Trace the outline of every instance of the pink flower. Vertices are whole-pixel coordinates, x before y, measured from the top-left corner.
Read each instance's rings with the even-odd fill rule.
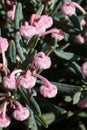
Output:
[[[34,23],[36,23],[40,18],[40,16],[36,14],[32,14],[30,20],[30,25],[32,25],[33,27]]]
[[[53,19],[49,16],[45,15],[40,16],[36,14],[32,14],[31,18],[30,19],[30,25],[32,25],[36,27],[36,25],[41,26],[41,25],[45,27],[47,29],[51,27],[53,23]]]
[[[81,108],[87,108],[87,97],[84,98],[80,101],[79,101],[77,105]]]
[[[58,39],[56,40],[61,41],[64,37],[64,32],[62,30],[56,29],[52,29],[53,33],[51,35],[52,37]]]
[[[13,7],[11,11],[10,9],[7,13],[7,17],[11,20],[13,21],[15,18],[16,5],[13,5]]]
[[[9,117],[6,115],[6,111],[7,105],[9,103],[6,102],[1,106],[0,111],[0,127],[5,128],[9,126],[11,121]]]
[[[38,74],[35,74],[34,72],[34,76],[38,78],[44,82],[44,86],[43,84],[40,88],[40,92],[43,97],[48,98],[52,98],[56,96],[57,94],[57,87],[49,82],[46,78]]]
[[[45,15],[42,15],[39,20],[38,23],[39,25],[43,25],[46,29],[50,28],[53,24],[53,19],[49,16]]]
[[[84,42],[84,38],[85,37],[81,36],[81,34],[80,34],[76,36],[75,39],[76,42],[82,44],[84,44],[85,40]]]
[[[30,114],[29,115],[29,111],[26,107],[22,107],[22,106],[17,100],[15,103],[17,106],[16,110],[14,110],[13,115],[14,118],[19,121],[23,121],[27,119],[28,118]]]
[[[51,36],[55,38],[59,41],[63,39],[64,37],[64,32],[62,30],[58,29],[53,29],[49,30],[39,35],[41,36],[48,35],[46,34],[51,34]]]
[[[15,0],[5,0],[6,4],[9,6],[13,6],[15,4],[14,1]]]
[[[46,29],[50,28],[52,26],[53,22],[52,18],[46,15],[44,15],[40,16],[36,14],[32,14],[32,15],[30,19],[30,25],[34,26],[36,28],[38,36],[39,35],[40,35],[46,31]]]
[[[22,72],[22,70],[16,70],[12,72],[9,76],[5,76],[3,79],[3,84],[4,88],[6,88],[12,90],[16,89],[16,85],[17,87],[16,83],[16,79],[14,75],[19,72]]]
[[[0,37],[0,53],[2,53],[2,57],[4,67],[6,64],[5,51],[7,51],[8,47],[8,42],[6,38]]]
[[[43,97],[48,98],[52,98],[56,96],[57,92],[57,87],[55,85],[51,84],[49,86],[43,85],[40,87],[40,92]]]
[[[73,16],[71,15],[75,14],[76,9],[74,4],[72,3],[74,2],[67,2],[63,4],[61,8],[61,10],[64,14],[68,16]]]
[[[3,50],[3,52],[7,51],[8,46],[8,42],[6,38],[0,37],[0,52],[1,54]]]
[[[46,56],[45,53],[41,52],[39,52],[34,59],[32,63],[34,64],[32,65],[34,65],[39,69],[41,70],[50,68],[51,64],[51,61],[50,57]]]
[[[87,76],[87,62],[85,62],[84,64],[83,62],[81,69],[84,76]]]
[[[37,34],[36,28],[35,27],[28,24],[28,22],[25,22],[24,25],[21,26],[19,30],[22,37],[24,37],[26,39],[30,39],[35,35]]]
[[[3,72],[4,69],[3,64],[0,63],[0,73]]]
[[[85,20],[86,19],[82,19],[80,22],[81,27],[82,26],[85,26],[87,23]]]
[[[23,88],[30,89],[35,86],[36,80],[36,78],[32,76],[31,72],[29,71],[31,70],[27,70],[26,74],[25,74],[21,76],[17,79],[17,85],[22,87]]]
[[[86,12],[78,3],[74,2],[67,2],[63,4],[61,8],[61,10],[64,14],[68,16],[73,16],[71,15],[75,14],[76,10],[77,7],[83,14],[86,14]]]
[[[35,23],[35,27],[38,35],[40,35],[46,32],[46,29],[44,25],[43,24],[39,24]]]

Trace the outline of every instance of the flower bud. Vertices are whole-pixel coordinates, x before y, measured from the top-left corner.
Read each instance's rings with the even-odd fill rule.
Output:
[[[45,53],[41,52],[39,52],[34,59],[32,63],[39,69],[41,70],[50,68],[51,64],[51,60],[50,57],[46,56]]]

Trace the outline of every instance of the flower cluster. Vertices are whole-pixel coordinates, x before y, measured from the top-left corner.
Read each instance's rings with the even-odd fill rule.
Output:
[[[14,1],[14,0],[11,1],[7,0],[5,1],[8,7],[10,6],[11,9],[8,11],[7,12],[7,16],[10,20],[14,21],[15,17],[16,5]]]
[[[87,84],[87,55],[83,53],[86,48],[87,36],[87,14],[85,10],[77,3],[73,1],[69,2],[62,3],[61,1],[42,1],[38,0],[38,5],[36,0],[27,1],[7,0],[2,0],[0,4],[0,17],[1,15],[0,22],[2,24],[5,20],[5,27],[1,25],[0,27],[0,89],[0,127],[9,129],[9,125],[14,121],[24,121],[25,125],[30,129],[37,129],[42,125],[47,128],[47,124],[56,120],[57,123],[57,118],[54,118],[54,116],[59,117],[58,116],[63,114],[67,115],[71,111],[74,115],[79,116],[78,111],[82,109],[87,108],[87,97],[85,93]],[[73,110],[72,106],[80,108],[80,109]],[[31,5],[35,9],[29,10]],[[74,116],[70,115],[68,117],[72,118]],[[53,119],[48,121],[49,117]],[[49,8],[51,4],[53,8]],[[49,34],[51,36],[45,36]],[[55,98],[54,100],[50,98]],[[31,11],[28,13],[25,12]],[[50,77],[50,80],[47,78]],[[54,111],[51,113],[49,112]]]
[[[26,20],[24,24],[24,25],[21,26],[19,30],[22,37],[24,37],[26,39],[30,39],[35,35],[43,36],[48,34],[52,34],[52,37],[56,37],[58,40],[59,41],[63,39],[64,37],[64,32],[62,30],[58,29],[54,29],[46,30],[49,29],[51,26],[52,28],[53,21],[51,17],[46,15],[44,15],[40,16],[36,14],[32,14],[30,20],[30,25]]]
[[[9,107],[14,110],[12,114],[15,119],[19,121],[23,121],[28,118],[30,114],[29,113],[28,109],[27,108],[22,106],[19,102],[13,99],[12,104],[9,103],[11,102],[6,101],[1,105],[0,110],[0,127],[5,128],[9,126],[11,122],[11,120],[9,116],[7,116],[6,112],[7,114],[7,108]],[[6,98],[8,96],[9,97],[12,95],[0,94],[0,100],[2,98]]]
[[[44,52],[40,52],[34,57],[32,61],[30,70],[25,71],[21,69],[17,69],[13,71],[9,74],[9,71],[6,70],[9,70],[7,66],[5,54],[5,50],[6,52],[8,47],[8,42],[6,38],[0,37],[0,51],[2,54],[3,63],[1,67],[3,72],[7,72],[5,76],[4,76],[2,80],[2,84],[4,88],[10,91],[12,91],[18,88],[18,87],[26,89],[31,89],[35,86],[37,79],[39,79],[43,81],[44,85],[43,84],[40,88],[40,92],[42,96],[48,98],[52,98],[56,96],[57,94],[57,87],[49,82],[46,78],[36,73],[36,69],[44,70],[50,68],[51,64],[51,60]],[[3,93],[3,94],[0,95],[0,101],[2,101],[4,102],[0,108],[0,127],[7,127],[10,123],[11,122],[10,118],[6,115],[7,107],[10,108],[8,107],[13,106],[11,107],[14,111],[13,114],[12,114],[15,119],[21,121],[22,121],[28,118],[29,116],[29,111],[26,107],[22,107],[22,106],[15,98],[15,97],[13,98],[11,94],[9,95],[7,95]],[[17,76],[18,72],[21,75]]]

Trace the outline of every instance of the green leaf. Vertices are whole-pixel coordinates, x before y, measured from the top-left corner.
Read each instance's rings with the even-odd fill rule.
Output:
[[[62,50],[54,50],[54,52],[57,56],[62,58],[66,60],[71,60],[74,56],[74,54],[70,52],[65,52]]]
[[[19,55],[19,58],[20,56],[22,63],[25,59],[24,52],[22,46],[21,48],[21,43],[22,39],[19,32],[17,32],[15,36],[15,41],[16,45],[15,43],[17,50],[17,51]]]
[[[56,119],[56,115],[54,113],[50,112],[50,113],[43,114],[42,116],[46,121],[48,125],[52,124]]]
[[[69,65],[67,65],[68,70],[72,71],[74,74],[78,75],[78,77],[80,77],[84,79],[85,79],[84,75],[82,74],[81,67],[80,67],[78,63],[77,65],[77,63],[73,61],[74,62],[70,62]]]
[[[80,99],[81,93],[82,92],[76,92],[73,97],[73,104],[77,104]]]
[[[34,50],[38,42],[39,38],[38,34],[37,36],[36,34],[28,43],[27,49],[28,53],[30,50]]]
[[[69,17],[72,22],[74,25],[76,27],[81,30],[80,25],[80,23],[78,17],[75,15],[71,15],[73,16]]]
[[[43,98],[39,97],[37,97],[38,103],[40,107],[41,108],[49,112],[51,112],[55,113],[56,116],[58,116],[62,114],[65,114],[66,112],[66,110],[65,109],[54,104]],[[49,110],[49,108],[50,108],[50,109]]]
[[[16,31],[18,29],[19,29],[20,26],[23,19],[22,10],[22,4],[21,3],[17,3],[15,16],[15,21],[14,22]]]
[[[26,95],[26,97],[30,104],[31,109],[35,112],[36,115],[40,116],[41,115],[41,111],[39,105],[38,104],[33,97],[32,97],[30,92],[23,89],[22,88],[22,93],[23,91],[24,95]]]
[[[40,123],[46,128],[48,128],[48,125],[45,119],[41,116],[37,117],[39,116],[35,116],[36,118],[39,122]]]
[[[3,130],[3,128],[0,128],[0,130]]]
[[[34,116],[34,113],[32,111],[30,114],[29,120],[28,124],[29,122],[29,128],[32,130],[38,130],[36,120]]]
[[[44,7],[44,5],[42,5],[38,10],[36,13],[37,15],[41,15],[43,11]]]
[[[15,44],[13,40],[11,40],[9,47],[9,51],[8,49],[9,54],[8,54],[10,59],[12,63],[16,63],[16,48]]]
[[[81,89],[80,86],[72,85],[60,83],[52,82],[52,83],[58,87],[58,92],[65,93],[63,94],[67,93],[65,94],[71,94],[72,92],[72,94],[80,90]]]

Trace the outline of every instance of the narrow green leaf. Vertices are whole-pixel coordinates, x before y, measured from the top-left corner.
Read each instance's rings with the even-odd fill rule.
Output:
[[[36,13],[36,14],[41,15],[43,11],[44,7],[44,5],[42,5]]]
[[[41,116],[37,117],[39,116],[35,116],[38,121],[46,128],[48,128],[48,125],[45,119]]]
[[[22,19],[23,21],[22,8],[22,4],[21,3],[17,3],[16,9],[15,18],[14,25],[15,23],[15,29],[19,29]]]
[[[65,114],[66,112],[67,111],[63,108],[56,105],[52,103],[47,100],[40,97],[39,99],[37,96],[38,100],[37,98],[40,108],[41,108],[47,111],[55,113],[56,116],[58,116],[62,114]],[[50,108],[50,109],[49,110],[49,108]]]
[[[81,89],[80,86],[72,85],[60,83],[55,82],[51,82],[58,87],[58,92],[64,93],[65,95],[65,93],[69,94],[73,93],[72,94],[80,90]]]
[[[17,32],[15,36],[15,40],[17,51],[19,55],[19,56],[23,62],[25,59],[24,52],[22,46],[21,48],[21,43],[22,39],[19,32]]]
[[[31,109],[35,112],[36,115],[40,116],[41,115],[41,111],[39,106],[37,102],[35,100],[31,95],[29,92],[30,91],[25,91],[23,88],[22,90],[24,94],[25,96],[26,94],[26,97],[28,100],[30,104]]]
[[[32,130],[38,130],[36,121],[34,115],[34,113],[32,112],[30,113],[29,122],[29,128]]]
[[[70,52],[65,52],[61,50],[54,50],[54,52],[57,56],[62,58],[66,60],[71,60],[74,56],[74,54]]]
[[[0,130],[3,130],[3,128],[0,128]]]
[[[32,50],[34,50],[38,42],[39,38],[39,37],[40,36],[36,35],[28,42],[27,51],[34,49]]]
[[[80,67],[78,63],[77,65],[77,63],[73,61],[74,62],[69,63],[69,65],[67,65],[68,70],[72,71],[73,73],[84,79],[85,79],[84,75],[82,74],[81,67]]]
[[[8,53],[9,51],[9,57],[12,63],[16,63],[16,47],[14,42],[13,39],[10,43]]]
[[[73,97],[73,104],[77,104],[80,99],[81,93],[82,92],[76,92]]]
[[[76,28],[77,27],[78,29],[82,29],[80,27],[80,23],[77,16],[75,15],[71,15],[73,16],[69,17],[72,22]]]
[[[50,113],[43,114],[42,116],[46,121],[48,125],[52,124],[56,119],[56,115],[54,113],[50,112]]]

